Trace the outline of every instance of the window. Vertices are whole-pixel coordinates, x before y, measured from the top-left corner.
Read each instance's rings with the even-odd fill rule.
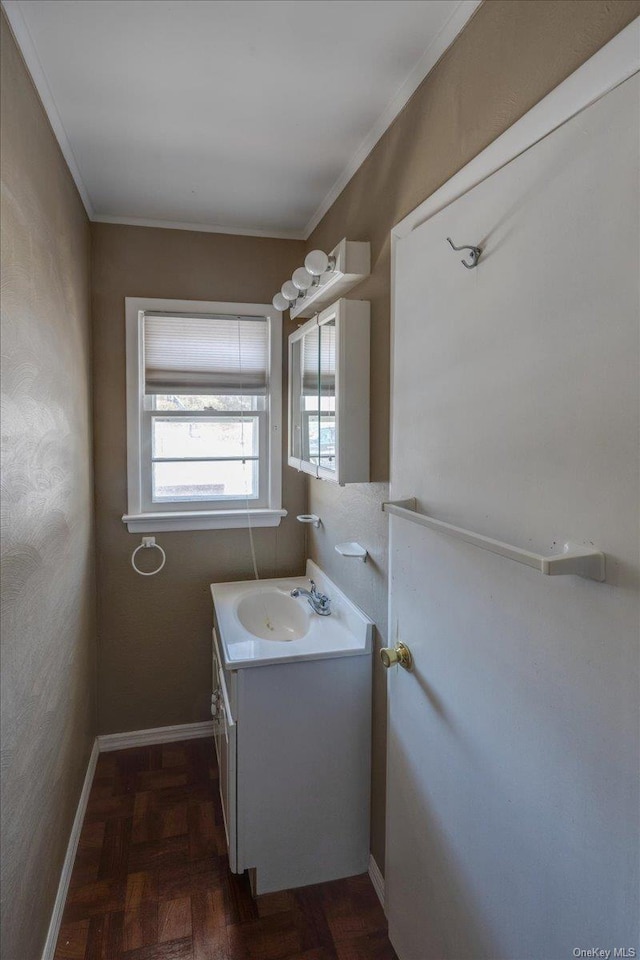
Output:
[[[123,516],[130,532],[201,529],[246,526],[249,516],[253,526],[277,525],[286,513],[281,507],[281,315],[271,305],[126,299],[127,349],[128,513]]]

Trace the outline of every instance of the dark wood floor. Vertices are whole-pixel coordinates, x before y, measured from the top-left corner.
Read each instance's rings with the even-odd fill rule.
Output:
[[[252,898],[246,877],[233,875],[228,868],[212,740],[204,739],[100,754],[78,850],[54,960],[299,960],[397,960],[387,937],[385,917],[367,875]]]

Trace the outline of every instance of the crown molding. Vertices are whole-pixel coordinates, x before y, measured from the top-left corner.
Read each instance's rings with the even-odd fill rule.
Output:
[[[247,229],[221,224],[208,224],[97,214],[94,209],[87,189],[84,183],[51,90],[20,6],[20,0],[1,0],[2,6],[60,148],[81,198],[89,219],[94,222],[265,238],[295,240],[307,240],[313,231],[423,80],[464,27],[483,0],[461,0],[453,12],[344,168],[303,229],[297,230],[279,230]]]
[[[91,218],[92,222],[125,225],[190,231],[275,239],[296,240],[302,240],[306,239],[301,231],[287,231],[248,229],[216,224],[209,224],[140,218],[94,214]]]
[[[303,232],[306,241],[354,175],[421,83],[465,26],[483,0],[460,0],[459,4],[426,50],[421,58],[371,129],[309,220]]]
[[[541,141],[564,124],[640,71],[640,17],[637,17],[495,139],[391,229],[392,257],[395,243],[409,234],[456,200]]]
[[[305,240],[303,231],[246,229],[220,224],[208,224],[96,214],[55,102],[54,97],[20,6],[20,0],[1,0],[1,4],[50,124],[80,196],[89,220],[95,222],[223,234],[276,239]]]
[[[36,48],[21,10],[19,0],[2,0],[2,7],[6,15],[15,39],[26,65],[52,129],[90,220],[94,217],[93,207],[56,105],[43,68],[39,59]]]

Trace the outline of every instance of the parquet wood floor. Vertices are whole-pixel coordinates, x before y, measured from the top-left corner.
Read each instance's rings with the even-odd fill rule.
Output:
[[[76,857],[54,960],[398,960],[387,938],[385,917],[367,875],[251,898],[247,877],[232,875],[228,866],[212,739],[202,739],[100,754]]]

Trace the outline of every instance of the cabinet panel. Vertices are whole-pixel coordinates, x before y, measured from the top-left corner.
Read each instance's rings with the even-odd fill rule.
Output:
[[[369,855],[369,811],[371,711],[371,655],[262,666],[239,671],[242,734],[238,752],[238,851],[242,866],[254,868],[254,891],[260,894],[357,875],[367,870]]]

